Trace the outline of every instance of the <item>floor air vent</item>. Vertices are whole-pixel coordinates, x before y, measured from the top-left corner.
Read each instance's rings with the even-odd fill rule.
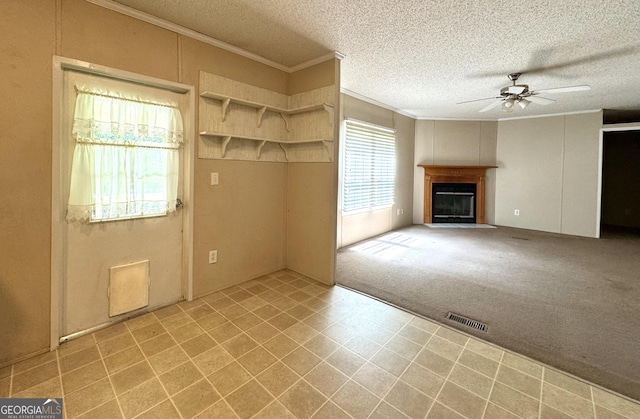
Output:
[[[446,318],[448,319],[480,331],[486,332],[488,327],[487,325],[478,321],[470,319],[460,315],[453,313],[449,312]]]

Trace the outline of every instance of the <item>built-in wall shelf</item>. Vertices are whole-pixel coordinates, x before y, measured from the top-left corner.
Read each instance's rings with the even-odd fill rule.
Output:
[[[304,145],[323,145],[328,154],[332,152],[333,139],[320,139],[298,140],[291,141],[287,140],[266,139],[257,137],[236,135],[230,135],[222,133],[204,131],[199,133],[201,137],[205,137],[207,140],[219,143],[220,151],[220,157],[223,158],[227,157],[227,149],[234,140],[241,141],[246,140],[254,144],[255,156],[255,160],[260,160],[264,146],[267,144],[273,144],[278,145],[285,155],[286,161],[290,161],[292,151],[298,147]]]
[[[328,103],[322,103],[289,109],[280,107],[273,106],[263,103],[243,99],[224,95],[208,91],[204,91],[200,96],[209,99],[218,100],[222,102],[222,121],[226,121],[229,105],[232,103],[256,109],[256,123],[257,127],[261,126],[264,114],[267,110],[280,114],[285,123],[286,130],[290,133],[290,126],[288,116],[298,114],[322,110],[326,111],[329,116],[329,123],[333,125],[333,110],[334,106]]]
[[[271,162],[332,162],[334,158],[334,142],[336,134],[334,123],[335,114],[334,105],[338,99],[338,94],[335,84],[289,95],[201,71],[200,78],[198,158],[207,159],[241,160]]]

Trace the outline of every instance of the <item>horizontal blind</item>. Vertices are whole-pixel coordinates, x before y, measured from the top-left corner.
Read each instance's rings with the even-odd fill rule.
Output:
[[[394,204],[394,193],[396,164],[395,151],[395,131],[390,129],[347,119],[345,126],[344,166],[343,187],[343,211],[347,212],[386,206]]]

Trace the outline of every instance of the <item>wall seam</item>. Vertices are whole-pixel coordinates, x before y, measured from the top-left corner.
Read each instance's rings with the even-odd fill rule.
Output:
[[[564,180],[565,164],[566,146],[567,130],[567,126],[566,115],[563,118],[563,127],[562,150],[561,156],[560,177],[560,194],[559,217],[559,231],[562,235],[563,231],[563,216],[564,210],[563,206],[564,194]]]
[[[55,34],[54,45],[55,55],[61,55],[61,35],[62,31],[61,26],[62,4],[61,5],[62,0],[56,0],[55,5]]]

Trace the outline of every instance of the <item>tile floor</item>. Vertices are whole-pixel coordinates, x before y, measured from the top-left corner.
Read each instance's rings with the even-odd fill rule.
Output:
[[[65,418],[333,418],[429,418],[555,418],[640,419],[640,405],[629,401],[534,362],[341,287],[328,288],[291,271],[281,271],[190,302],[179,303],[108,328],[61,345],[58,350],[0,369],[0,397],[64,397]]]

